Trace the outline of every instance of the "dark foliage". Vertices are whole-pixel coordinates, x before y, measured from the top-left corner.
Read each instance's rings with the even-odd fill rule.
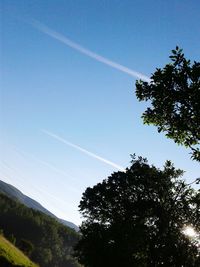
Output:
[[[198,232],[200,229],[200,192],[193,189],[179,178],[183,172],[175,169],[171,162],[167,161],[163,170],[161,170],[149,165],[146,159],[139,158],[138,160],[133,159],[131,167],[126,169],[126,172],[118,172],[114,173],[109,177],[96,185],[92,188],[87,188],[83,195],[79,206],[82,214],[85,219],[80,229],[81,233],[81,238],[75,249],[75,254],[79,261],[86,267],[105,267],[109,266],[118,267],[130,267],[134,266],[141,267],[156,267],[160,266],[171,267],[195,267],[200,266],[200,254],[197,245],[199,240],[193,240],[184,235],[182,231],[185,225],[192,225]]]
[[[8,262],[3,256],[0,256],[0,266],[3,267],[23,267],[18,265],[17,265],[13,263]]]
[[[19,247],[24,253],[25,254],[30,257],[34,249],[34,245],[30,241],[25,239],[21,239],[19,245]]]
[[[16,245],[26,253],[33,261],[38,263],[42,267],[75,267],[79,266],[72,257],[73,246],[77,243],[79,236],[75,231],[58,222],[53,218],[38,211],[28,208],[22,204],[11,199],[4,194],[0,194],[0,228],[3,230],[5,237],[15,236],[16,241]]]
[[[149,83],[141,81],[142,80],[136,82],[136,92],[137,98],[141,101],[150,101],[151,105],[143,114],[142,117],[145,124],[151,124],[158,127],[158,132],[165,132],[167,137],[172,139],[177,143],[185,146],[191,149],[192,158],[195,160],[200,161],[200,151],[199,147],[200,143],[200,62],[194,62],[193,66],[189,60],[185,59],[181,49],[177,48],[172,51],[172,55],[170,56],[172,63],[168,64],[162,69],[158,68],[151,77],[151,82]]]

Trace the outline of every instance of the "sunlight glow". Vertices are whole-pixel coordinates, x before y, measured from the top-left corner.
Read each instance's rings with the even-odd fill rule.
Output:
[[[187,236],[191,238],[195,238],[197,235],[197,234],[193,227],[191,226],[186,226],[183,231],[183,233]]]

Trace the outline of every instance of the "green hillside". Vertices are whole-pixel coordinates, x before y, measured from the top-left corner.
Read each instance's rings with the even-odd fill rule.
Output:
[[[5,237],[10,240],[14,241],[16,247],[23,251],[32,261],[40,265],[40,267],[78,267],[79,265],[73,257],[73,248],[79,240],[79,234],[72,229],[63,225],[53,218],[43,213],[27,207],[3,194],[0,193],[0,229],[2,229]]]
[[[3,267],[19,266],[24,267],[35,267],[39,266],[30,261],[30,259],[26,256],[18,249],[6,239],[2,236],[0,234],[0,266]]]

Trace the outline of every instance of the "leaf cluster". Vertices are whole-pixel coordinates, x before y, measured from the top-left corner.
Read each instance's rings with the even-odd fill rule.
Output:
[[[190,60],[186,59],[181,49],[177,46],[175,50],[172,50],[172,54],[170,57],[172,62],[166,65],[163,69],[157,68],[154,74],[152,74],[150,83],[141,81],[136,81],[136,95],[139,101],[149,101],[151,105],[147,109],[143,114],[142,117],[145,124],[151,124],[157,126],[159,132],[165,132],[167,137],[172,139],[177,143],[191,148],[192,158],[200,162],[200,152],[199,148],[200,142],[200,64],[198,61],[191,64]]]

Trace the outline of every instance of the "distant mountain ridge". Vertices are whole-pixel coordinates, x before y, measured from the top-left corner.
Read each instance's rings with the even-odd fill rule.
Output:
[[[73,223],[69,221],[64,220],[57,217],[52,213],[45,208],[39,203],[33,199],[25,195],[19,190],[15,187],[7,183],[0,180],[0,192],[5,194],[9,196],[11,198],[20,202],[26,206],[33,209],[40,211],[54,218],[63,224],[77,231],[79,230],[78,226],[77,226]]]

